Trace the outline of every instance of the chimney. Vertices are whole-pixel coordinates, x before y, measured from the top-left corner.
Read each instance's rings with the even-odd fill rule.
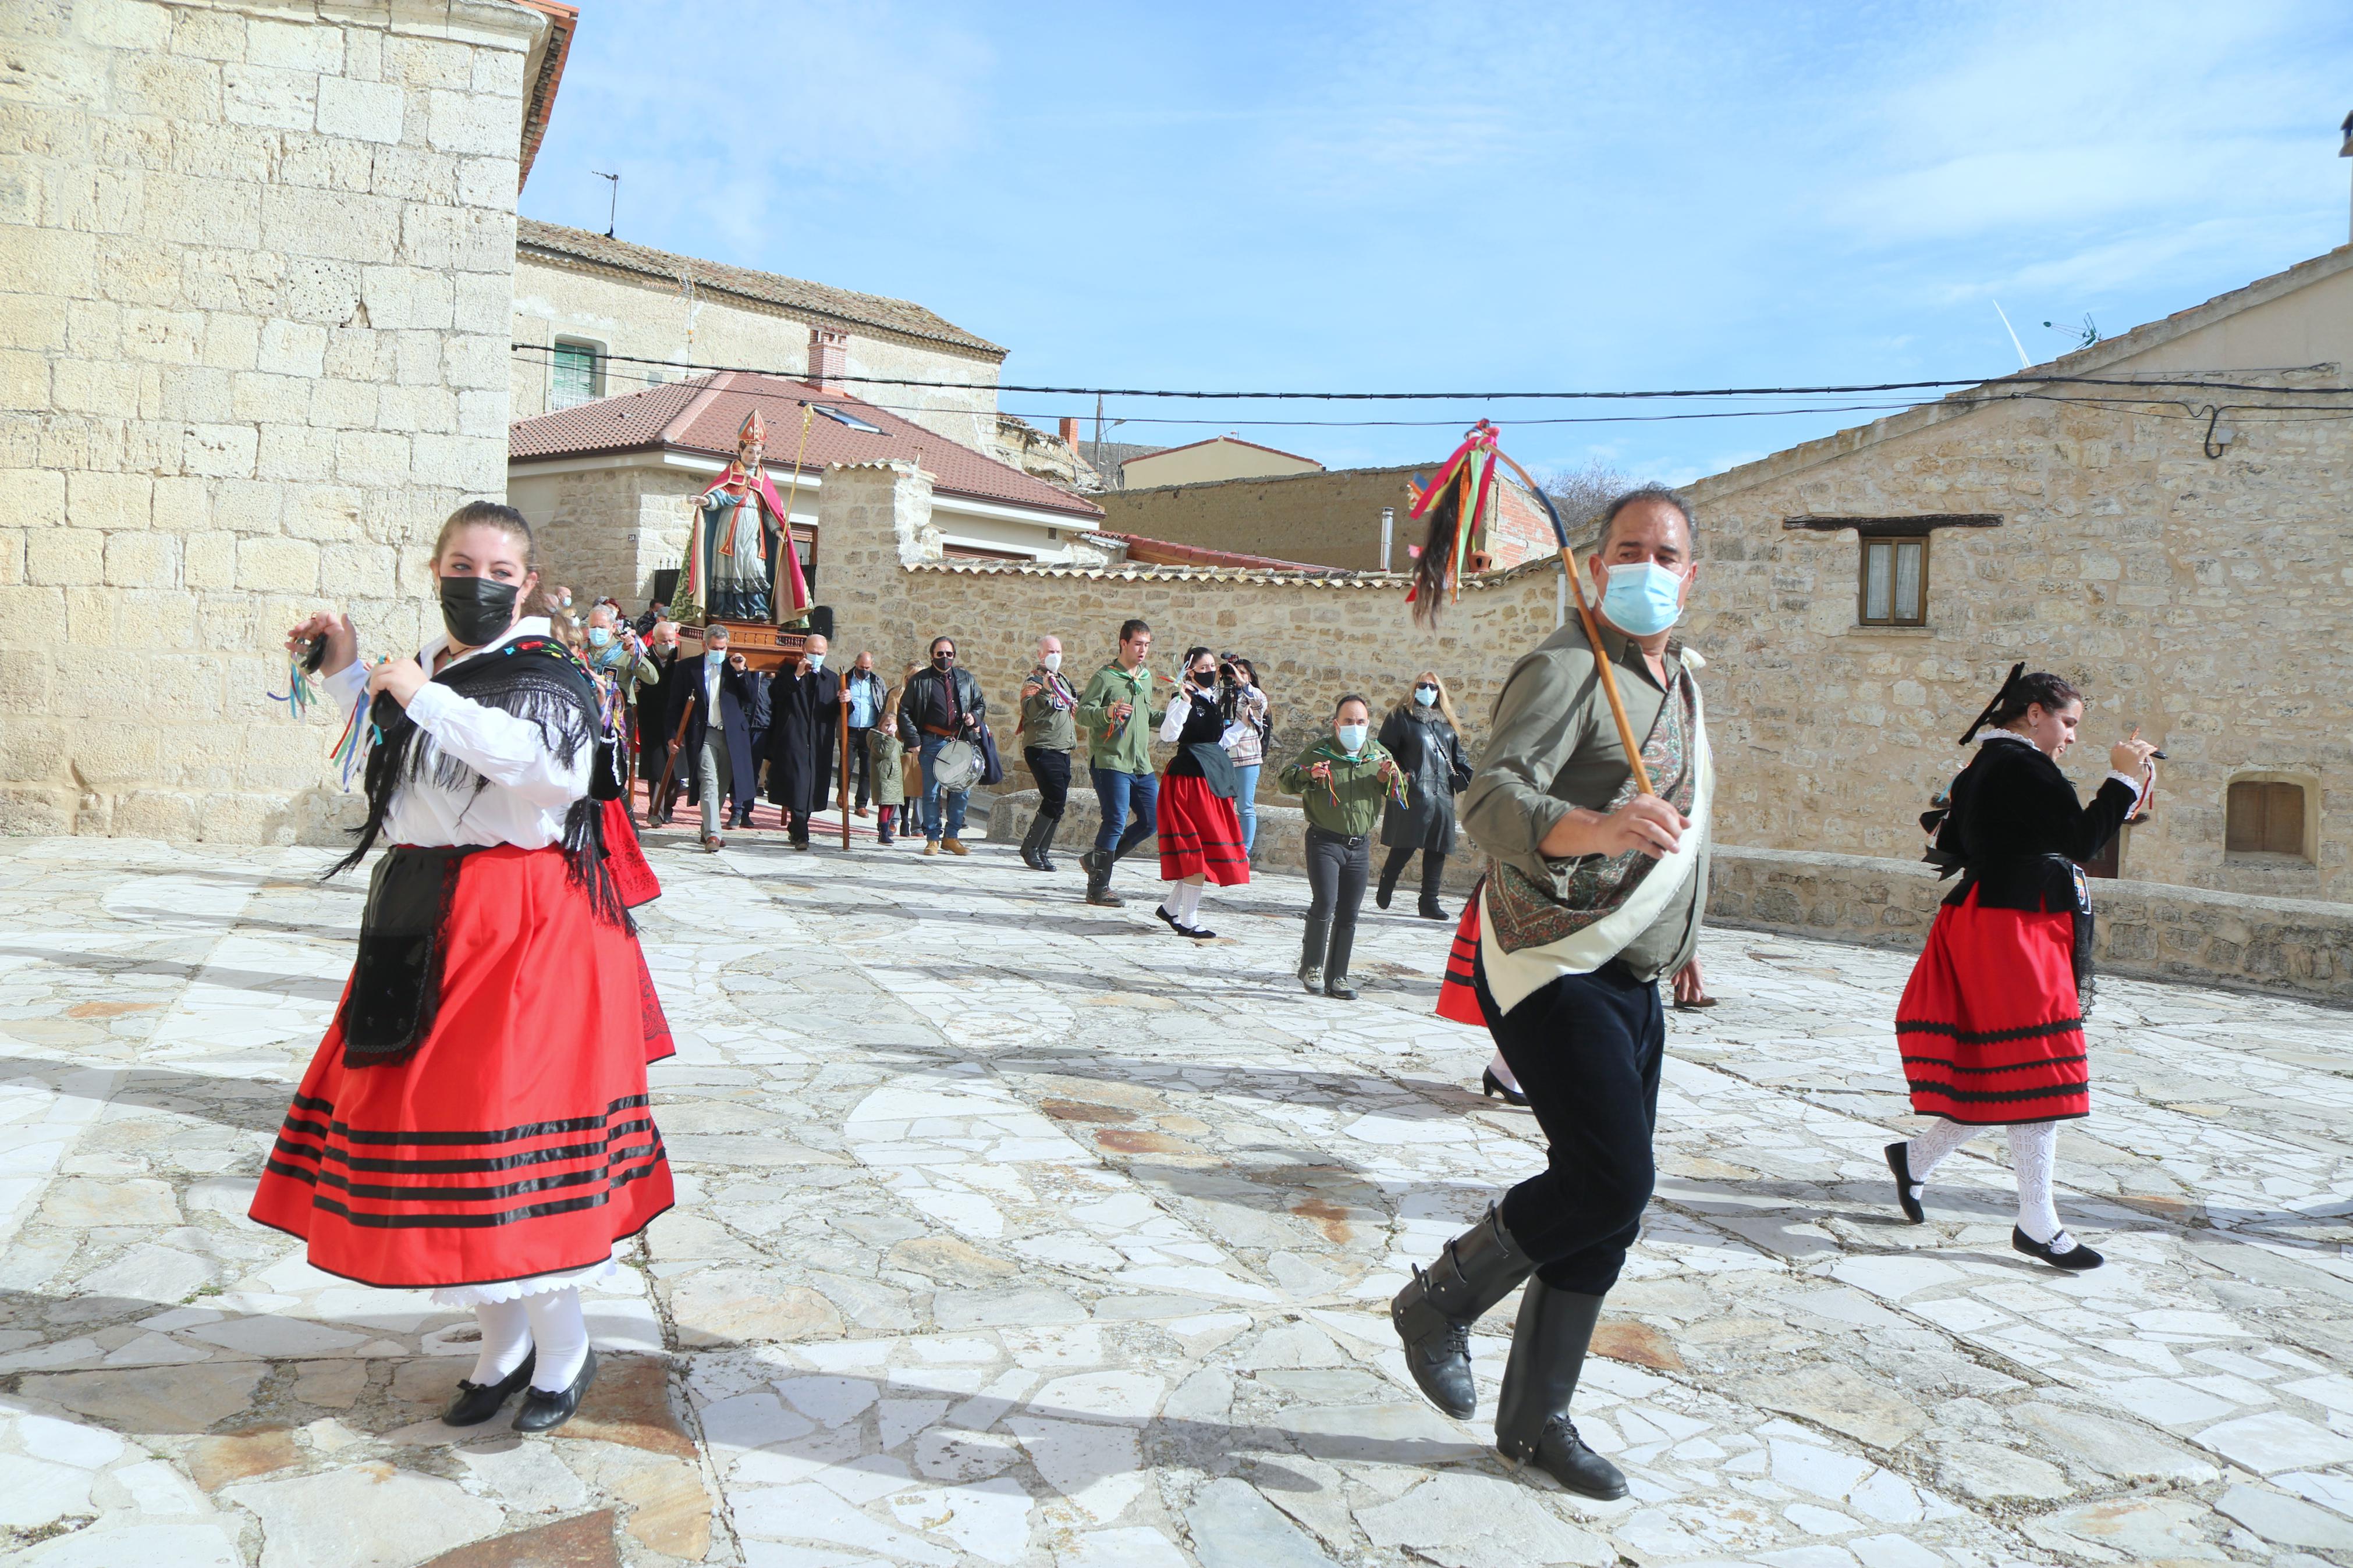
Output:
[[[1059,435],[1063,443],[1076,451],[1080,440],[1080,419],[1075,416],[1060,416],[1059,423]]]
[[[845,390],[840,380],[846,370],[848,333],[819,327],[811,327],[806,380],[822,391],[839,392]]]

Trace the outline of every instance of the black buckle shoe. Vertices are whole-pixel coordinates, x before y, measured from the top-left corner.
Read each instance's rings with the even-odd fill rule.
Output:
[[[470,1426],[488,1421],[502,1407],[506,1400],[526,1385],[535,1367],[535,1350],[529,1352],[520,1365],[497,1384],[484,1386],[461,1379],[457,1385],[456,1394],[441,1419],[446,1426]]]
[[[2102,1254],[2073,1239],[2063,1229],[2055,1234],[2051,1243],[2038,1243],[2015,1226],[2010,1241],[2014,1250],[2065,1271],[2081,1272],[2100,1268],[2105,1261]],[[2056,1249],[2062,1241],[2071,1244],[2063,1250]]]
[[[533,1387],[529,1389],[513,1423],[514,1430],[533,1433],[553,1430],[571,1418],[597,1371],[597,1358],[592,1347],[586,1352],[581,1369],[570,1385],[559,1393],[551,1393]]]
[[[1912,1191],[1915,1184],[1908,1169],[1908,1142],[1899,1142],[1884,1146],[1885,1162],[1895,1179],[1897,1201],[1908,1223],[1915,1225],[1925,1223],[1925,1207]]]

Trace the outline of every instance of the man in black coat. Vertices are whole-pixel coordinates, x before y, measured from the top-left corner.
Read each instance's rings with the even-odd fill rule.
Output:
[[[772,677],[757,669],[745,670],[746,716],[754,769],[758,770],[765,763],[769,754],[769,734],[772,718]],[[759,796],[758,777],[738,781],[738,787],[731,805],[732,826],[746,829],[752,828],[752,809]]]
[[[728,634],[724,626],[710,626],[702,633],[702,657],[688,665],[673,696],[675,707],[670,720],[672,733],[681,735],[679,766],[692,764],[698,769],[702,847],[713,852],[724,846],[719,832],[723,800],[731,795],[748,802],[754,776],[748,716],[753,693],[744,656],[728,652]]]
[[[647,657],[660,673],[655,687],[640,695],[638,710],[639,773],[649,790],[647,826],[666,826],[670,822],[676,800],[692,771],[691,761],[683,757],[665,785],[664,777],[679,715],[678,691],[684,679],[692,675],[692,661],[681,659],[678,624],[660,620],[647,633]]]
[[[808,849],[810,817],[826,801],[833,745],[837,742],[841,693],[840,673],[824,668],[829,645],[822,635],[810,635],[799,663],[776,674],[770,690],[767,797],[784,812],[793,848]]]
[[[934,771],[937,753],[951,740],[976,741],[986,713],[986,701],[976,678],[957,665],[954,639],[935,637],[930,647],[931,668],[918,672],[906,682],[900,701],[901,739],[919,754],[922,778],[921,823],[926,840],[925,855],[945,851],[959,856],[968,853],[961,839],[969,791],[944,791]]]

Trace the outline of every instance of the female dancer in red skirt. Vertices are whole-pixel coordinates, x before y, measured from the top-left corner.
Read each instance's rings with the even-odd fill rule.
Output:
[[[654,891],[617,794],[598,770],[609,759],[594,677],[538,617],[517,617],[536,584],[528,524],[511,508],[477,501],[444,524],[433,557],[446,631],[414,658],[362,665],[349,618],[314,614],[290,637],[290,647],[323,643],[326,682],[346,704],[371,694],[366,824],[338,871],[355,865],[380,838],[392,846],[373,873],[354,968],[336,1016],[292,1101],[250,1209],[253,1219],[304,1238],[314,1267],[374,1286],[432,1289],[438,1304],[472,1306],[481,1328],[480,1354],[443,1419],[459,1426],[483,1423],[528,1384],[516,1428],[544,1431],[569,1418],[596,1373],[576,1288],[614,1272],[614,1247],[672,1204],[672,1179],[649,1108],[647,1062],[670,1054],[670,1036],[625,906]]]
[[[2134,737],[2111,748],[2112,771],[2086,806],[2055,762],[2073,744],[2084,708],[2079,691],[2055,674],[2023,674],[2021,664],[1963,739],[1964,746],[1989,725],[1977,755],[1951,786],[1949,810],[1923,817],[1924,826],[1941,827],[1930,858],[1962,879],[1942,903],[1898,1008],[1896,1030],[1915,1112],[1941,1119],[1919,1137],[1885,1147],[1907,1221],[1922,1224],[1924,1182],[1938,1163],[1985,1126],[2006,1126],[2020,1198],[2012,1247],[2065,1270],[2097,1268],[2104,1258],[2061,1228],[2051,1191],[2058,1121],[2089,1114],[2088,1068],[2083,1021],[2090,1003],[2092,914],[2082,863],[2094,857],[2134,814],[2154,782],[2153,746]]]
[[[1156,825],[1162,879],[1170,886],[1155,914],[1178,935],[1208,941],[1215,933],[1196,924],[1205,882],[1226,886],[1248,883],[1249,865],[1234,800],[1238,778],[1221,739],[1230,716],[1220,704],[1216,660],[1208,648],[1197,647],[1187,651],[1186,678],[1169,703],[1159,737],[1180,747],[1166,771],[1157,796]]]

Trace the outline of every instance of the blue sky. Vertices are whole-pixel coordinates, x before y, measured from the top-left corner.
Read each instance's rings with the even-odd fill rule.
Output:
[[[2337,0],[2109,4],[1176,5],[586,2],[549,132],[521,204],[526,215],[602,230],[607,186],[589,170],[619,170],[623,238],[919,302],[1009,349],[1008,384],[1304,390],[1598,389],[1829,384],[2000,374],[2019,363],[1993,308],[1998,300],[2038,362],[2071,346],[2045,320],[2122,331],[2347,242],[2350,162],[2337,158],[2337,124],[2353,105],[2353,8]],[[1117,438],[1168,445],[1228,429],[1342,467],[1442,456],[1472,417],[1493,416],[1523,462],[1683,480],[1872,416],[1866,412],[1678,422],[1531,425],[1612,409],[1528,404],[1204,406],[1112,400]],[[1070,397],[1007,395],[1004,406],[1042,423],[1092,407]],[[1285,427],[1268,419],[1436,421],[1423,427]]]

